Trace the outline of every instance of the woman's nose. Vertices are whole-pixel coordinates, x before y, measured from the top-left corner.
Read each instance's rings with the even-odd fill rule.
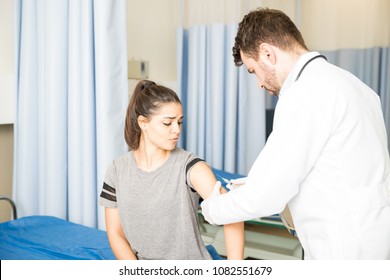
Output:
[[[179,123],[175,122],[173,123],[172,124],[172,133],[179,134],[180,134],[181,130],[181,125]]]

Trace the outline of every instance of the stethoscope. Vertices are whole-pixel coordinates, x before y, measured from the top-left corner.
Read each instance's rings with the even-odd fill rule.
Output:
[[[318,58],[322,58],[326,60],[328,59],[323,55],[317,55],[313,57],[304,64],[297,76],[295,80],[296,81],[298,80],[302,73],[305,68],[309,63]]]

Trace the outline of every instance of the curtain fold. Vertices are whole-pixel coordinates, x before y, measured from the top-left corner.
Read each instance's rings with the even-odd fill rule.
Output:
[[[379,80],[380,88],[379,86],[379,91],[381,98],[383,111],[386,124],[388,139],[388,147],[390,152],[390,77],[390,47],[388,48],[383,48],[381,55],[381,61],[379,73],[380,73]]]
[[[93,2],[89,1],[69,1],[69,15],[73,20],[69,21],[69,35],[68,39],[69,51],[67,56],[68,72],[69,77],[68,82],[69,87],[68,96],[68,111],[65,115],[68,121],[67,129],[68,133],[68,144],[67,148],[68,154],[68,190],[67,190],[69,210],[67,211],[69,220],[90,225],[96,219],[96,211],[89,211],[96,208],[96,187],[97,183],[96,172],[96,123],[95,119],[96,111],[95,105],[96,99],[95,93],[96,89],[95,76],[95,53],[93,21],[94,19]]]
[[[96,112],[96,161],[97,183],[94,187],[98,189],[93,206],[97,207],[97,199],[100,193],[106,170],[110,162],[115,158],[128,151],[128,147],[124,139],[124,129],[128,97],[127,50],[127,45],[126,0],[107,1],[95,1],[95,19],[94,23],[95,37],[95,54]],[[105,228],[104,207],[98,207],[98,225],[100,229]]]
[[[15,143],[13,196],[17,204],[20,216],[35,215],[51,215],[89,226],[104,227],[104,218],[97,208],[97,195],[102,183],[106,166],[115,157],[125,151],[125,145],[123,139],[123,127],[127,97],[127,66],[125,1],[79,1],[75,0],[41,1],[29,1],[17,0],[15,4],[17,34],[16,39],[17,52]]]

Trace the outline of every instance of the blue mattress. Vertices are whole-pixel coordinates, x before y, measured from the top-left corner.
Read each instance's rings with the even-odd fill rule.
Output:
[[[105,231],[100,230],[81,225],[50,216],[28,216],[0,224],[0,259],[3,260],[105,260],[111,260],[115,259],[109,245],[107,235]]]

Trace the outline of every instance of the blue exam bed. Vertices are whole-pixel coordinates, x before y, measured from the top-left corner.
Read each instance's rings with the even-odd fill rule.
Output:
[[[106,232],[104,231],[74,223],[65,220],[50,216],[28,216],[6,222],[0,224],[0,259],[3,260],[111,260],[115,259],[109,245]]]

